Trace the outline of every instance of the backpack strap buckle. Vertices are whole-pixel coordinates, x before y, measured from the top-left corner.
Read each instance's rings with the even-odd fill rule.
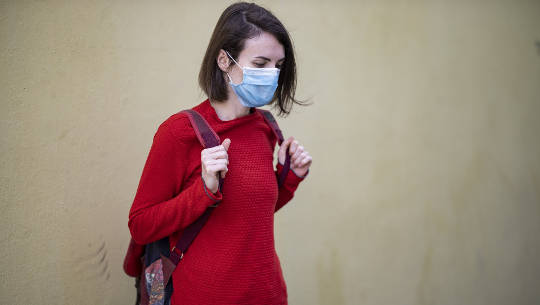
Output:
[[[183,257],[184,253],[174,246],[173,247],[171,250],[171,252],[170,256],[174,256],[175,260],[180,261]]]

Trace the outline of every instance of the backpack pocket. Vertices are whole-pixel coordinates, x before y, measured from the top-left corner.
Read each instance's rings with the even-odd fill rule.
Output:
[[[164,280],[163,263],[162,258],[156,260],[151,264],[145,268],[145,277],[146,287],[149,298],[149,305],[164,305],[165,295],[165,286],[166,284]]]

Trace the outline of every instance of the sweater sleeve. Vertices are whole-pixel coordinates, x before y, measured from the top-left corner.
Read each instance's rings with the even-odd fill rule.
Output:
[[[278,190],[278,198],[276,206],[275,211],[276,212],[287,203],[294,197],[295,190],[296,190],[300,182],[304,180],[309,174],[309,168],[304,176],[298,176],[291,168],[288,173],[282,186]],[[278,178],[283,169],[283,165],[278,161],[277,165],[276,174]]]
[[[223,197],[219,189],[215,194],[207,189],[202,178],[196,180],[189,186],[184,188],[183,182],[177,180],[182,178],[187,167],[186,148],[183,143],[173,135],[168,124],[162,123],[154,135],[153,142],[145,164],[135,197],[130,210],[128,224],[132,237],[138,244],[146,244],[158,240],[186,227],[202,215],[208,206],[220,201]],[[174,194],[177,184],[181,185],[179,194]]]

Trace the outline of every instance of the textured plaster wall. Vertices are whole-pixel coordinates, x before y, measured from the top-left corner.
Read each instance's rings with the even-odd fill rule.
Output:
[[[311,173],[288,206],[276,214],[276,245],[288,287],[290,304],[536,304],[540,303],[540,32],[540,1],[295,1],[262,1],[285,23],[295,42],[299,68],[298,97],[312,99],[313,106],[297,109],[286,119],[278,119],[287,136],[295,135],[314,158]],[[134,304],[133,280],[123,274],[121,264],[129,238],[127,216],[154,133],[160,123],[170,115],[204,100],[196,84],[197,71],[214,25],[229,1],[0,1],[0,130],[1,304]]]

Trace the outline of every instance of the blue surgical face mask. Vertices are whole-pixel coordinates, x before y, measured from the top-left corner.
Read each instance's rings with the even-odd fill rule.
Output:
[[[246,107],[259,107],[268,104],[272,99],[278,84],[279,72],[281,71],[277,68],[259,68],[241,67],[227,51],[228,56],[243,70],[243,78],[241,84],[234,84],[229,74],[227,73],[230,80],[229,83],[241,102]]]

